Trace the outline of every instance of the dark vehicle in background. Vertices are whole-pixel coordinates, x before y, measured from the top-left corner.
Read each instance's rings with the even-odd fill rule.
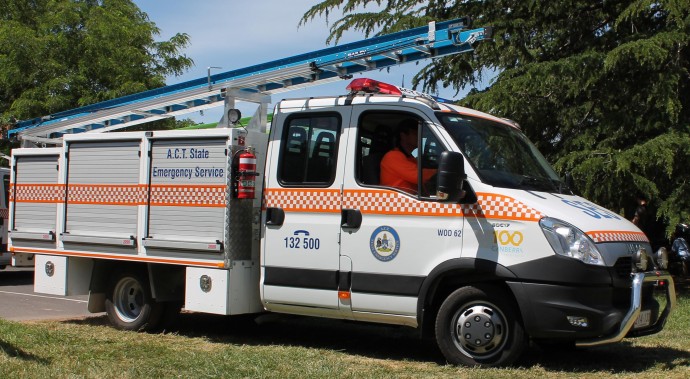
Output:
[[[688,243],[690,240],[690,225],[687,223],[678,223],[676,226],[670,253],[669,256],[670,263],[669,267],[673,274],[687,278],[690,277],[690,252]]]

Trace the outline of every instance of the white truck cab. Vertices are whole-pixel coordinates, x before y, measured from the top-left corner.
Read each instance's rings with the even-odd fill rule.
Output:
[[[662,326],[674,299],[671,277],[659,270],[631,276],[632,271],[644,271],[651,247],[646,235],[624,218],[571,193],[543,157],[513,122],[455,105],[439,103],[428,96],[367,79],[356,79],[349,87],[351,95],[334,98],[284,100],[276,106],[269,145],[264,194],[266,208],[262,252],[262,299],[267,310],[407,325],[433,331],[448,361],[467,364],[507,362],[513,360],[526,339],[572,341],[581,345],[602,344],[626,336],[654,333]],[[404,119],[415,119],[418,126],[418,145],[409,158],[418,165],[416,191],[397,188],[380,182],[381,159],[398,145],[398,126]],[[651,292],[659,284],[669,292],[670,301],[662,316]],[[424,182],[428,170],[438,172]],[[636,297],[644,296],[643,305],[635,304]]]

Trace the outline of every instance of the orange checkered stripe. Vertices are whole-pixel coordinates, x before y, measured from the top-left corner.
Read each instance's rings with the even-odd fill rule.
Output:
[[[272,189],[266,189],[264,192],[264,200],[266,207],[278,207],[289,212],[307,212],[330,213],[341,213],[341,198],[339,190],[332,190],[328,189],[320,190],[312,190]]]
[[[590,236],[595,243],[610,242],[645,242],[649,243],[647,236],[642,232],[620,231],[591,231],[585,233]]]
[[[149,198],[148,186],[140,184],[128,185],[73,184],[67,187],[67,204],[117,205],[128,206],[147,205]],[[151,185],[151,206],[171,206],[222,207],[226,206],[226,195],[227,185]],[[65,202],[65,186],[58,184],[22,184],[16,186],[16,202],[39,203],[54,203]]]
[[[420,201],[394,191],[382,190],[345,190],[341,202],[338,190],[266,189],[265,194],[265,207],[280,207],[286,211],[297,212],[324,212],[339,213],[341,208],[350,209],[358,209],[365,214],[381,214],[427,216],[440,216],[455,217],[459,216],[532,221],[537,221],[543,217],[541,213],[507,196],[485,193],[477,194],[479,202],[469,205],[450,204],[428,201]]]
[[[466,217],[476,217],[496,219],[517,220],[537,222],[544,217],[542,213],[508,196],[488,193],[477,193],[478,200],[476,204],[462,205],[463,211]]]
[[[106,185],[84,184],[76,184],[72,185],[68,185],[67,198],[68,204],[89,204],[112,205],[128,205],[132,206],[145,204],[146,196],[146,186],[140,185]]]
[[[210,207],[226,207],[226,197],[227,185],[203,185],[191,186],[169,185],[151,185],[151,206],[187,206]]]
[[[56,184],[18,184],[16,185],[10,184],[10,199],[17,202],[44,203],[56,203],[60,201],[64,201],[65,191],[65,186]]]

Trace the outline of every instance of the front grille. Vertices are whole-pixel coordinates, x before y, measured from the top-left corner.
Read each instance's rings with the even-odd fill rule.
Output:
[[[614,270],[619,278],[629,278],[631,273],[632,263],[632,257],[627,256],[625,257],[619,257],[614,266]]]

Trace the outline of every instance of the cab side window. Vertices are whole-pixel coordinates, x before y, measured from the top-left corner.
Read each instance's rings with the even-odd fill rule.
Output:
[[[445,149],[426,123],[416,115],[402,112],[368,112],[363,114],[358,123],[358,166],[357,179],[360,184],[367,186],[379,186],[390,187],[414,195],[425,197],[433,197],[435,193],[435,172],[440,154]],[[384,162],[384,158],[390,151],[398,151],[394,158]]]
[[[341,125],[340,118],[336,115],[302,115],[287,119],[281,144],[279,173],[278,178],[281,183],[287,185],[329,186],[335,179],[337,151]]]

